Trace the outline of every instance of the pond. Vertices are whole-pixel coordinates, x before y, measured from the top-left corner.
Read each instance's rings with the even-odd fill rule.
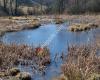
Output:
[[[32,66],[19,66],[19,67],[22,71],[26,71],[31,73],[33,78],[33,80],[51,80],[52,77],[58,76],[61,72],[60,67],[62,66],[60,66],[62,62],[62,60],[58,59],[57,62],[54,62],[54,58],[56,54],[57,54],[59,57],[62,52],[65,53],[67,53],[67,49],[69,45],[74,44],[87,44],[93,40],[94,40],[94,36],[95,32],[99,31],[97,30],[96,29],[84,32],[85,31],[81,32],[71,32],[67,30],[68,26],[68,24],[66,23],[58,25],[51,23],[53,24],[46,24],[45,26],[45,24],[36,29],[26,30],[15,32],[7,33],[1,38],[3,42],[4,43],[8,44],[12,43],[21,44],[25,44],[36,47],[39,46],[43,47],[46,46],[50,49],[51,57],[51,59],[52,61],[50,65],[49,64],[45,71],[45,75],[41,74],[41,72],[34,72],[31,67]]]

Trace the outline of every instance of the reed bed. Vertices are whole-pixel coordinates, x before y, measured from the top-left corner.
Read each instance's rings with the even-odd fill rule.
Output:
[[[46,66],[46,64],[50,64],[50,55],[49,51],[46,47],[42,49],[44,50],[42,51],[41,52],[36,50],[36,48],[30,47],[26,45],[15,45],[17,44],[6,45],[2,43],[0,43],[0,71],[4,71],[8,69],[10,69],[14,67],[15,67],[20,64],[21,65],[31,65],[35,64],[41,66]]]
[[[91,75],[96,74],[100,74],[100,55],[97,54],[100,54],[100,45],[97,45],[98,44],[100,44],[99,41],[97,44],[95,43],[96,44],[82,45],[73,45],[68,48],[68,55],[67,55],[65,63],[62,65],[62,70],[64,75],[67,76],[68,80],[89,80],[89,77],[90,79]],[[90,80],[95,80],[96,79],[92,79]],[[100,37],[99,40],[100,42]]]

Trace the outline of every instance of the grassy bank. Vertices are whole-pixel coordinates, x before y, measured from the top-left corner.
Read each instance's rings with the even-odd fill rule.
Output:
[[[99,27],[99,25],[93,23],[90,23],[86,24],[74,24],[68,27],[70,28],[67,30],[74,32],[84,31],[88,30],[95,29]]]
[[[82,24],[90,24],[90,23],[93,24],[97,24],[95,25],[99,27],[100,25],[100,15],[44,15],[42,16],[26,16],[12,17],[0,17],[0,36],[1,36],[6,32],[8,32],[17,31],[25,29],[31,29],[38,28],[43,22],[43,24],[46,23],[44,24],[51,23],[53,21],[57,24],[62,24],[60,23],[66,22],[70,25],[68,26],[73,26],[71,25],[78,23],[76,24],[80,24],[81,25],[76,25],[74,29],[76,29],[76,27],[78,28],[77,32],[78,31],[80,27],[78,27],[76,26],[81,26],[81,30],[83,30],[87,29],[87,25],[82,26],[84,25]],[[90,26],[92,25],[90,25],[88,29],[92,28]]]
[[[32,29],[37,28],[41,25],[38,19],[31,18],[21,17],[3,17],[5,18],[1,17],[0,20],[0,33],[1,37],[5,32],[11,32],[18,31],[26,29]]]

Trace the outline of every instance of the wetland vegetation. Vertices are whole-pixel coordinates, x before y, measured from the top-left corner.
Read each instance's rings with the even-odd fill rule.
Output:
[[[0,80],[100,80],[100,1],[98,0],[0,0]]]

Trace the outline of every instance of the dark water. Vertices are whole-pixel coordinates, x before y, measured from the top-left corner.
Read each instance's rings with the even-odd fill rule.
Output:
[[[92,30],[84,32],[73,32],[67,31],[68,25],[66,24],[59,25],[51,24],[47,24],[49,25],[44,25],[37,29],[31,30],[26,30],[17,32],[7,33],[2,37],[2,41],[5,43],[10,44],[8,43],[24,44],[30,45],[35,47],[39,46],[43,46],[43,45],[48,47],[50,50],[51,54],[52,64],[48,66],[45,72],[45,75],[41,74],[41,72],[35,72],[35,74],[32,72],[34,72],[32,68],[30,67],[32,66],[26,66],[28,67],[23,66],[19,66],[19,68],[23,71],[27,71],[33,74],[32,77],[33,75],[33,80],[51,80],[51,78],[60,74],[61,73],[60,68],[60,66],[62,62],[61,60],[57,60],[56,64],[53,60],[55,55],[58,54],[59,57],[62,52],[67,53],[67,47],[71,44],[87,44],[93,40],[94,38],[94,33],[98,31],[96,30]],[[59,28],[59,27],[61,27],[60,31]]]

